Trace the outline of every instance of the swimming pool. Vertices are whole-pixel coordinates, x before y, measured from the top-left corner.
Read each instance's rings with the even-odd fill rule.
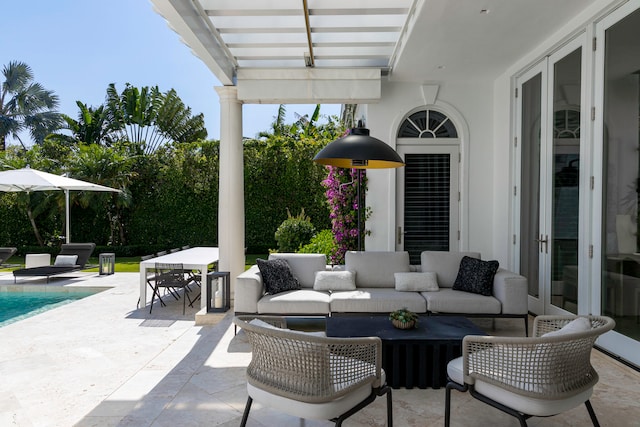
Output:
[[[24,291],[0,291],[0,327],[4,326],[35,315],[86,297],[94,294],[104,289],[77,289],[70,290],[62,287],[60,290],[50,291],[30,290]]]

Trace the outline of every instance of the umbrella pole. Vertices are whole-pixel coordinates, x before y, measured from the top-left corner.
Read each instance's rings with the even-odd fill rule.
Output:
[[[66,234],[65,239],[66,237],[66,243],[70,243],[70,217],[69,196],[69,190],[67,189],[63,191],[65,191],[65,218]]]

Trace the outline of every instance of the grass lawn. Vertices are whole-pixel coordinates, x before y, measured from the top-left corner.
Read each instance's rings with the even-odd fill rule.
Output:
[[[115,268],[115,272],[139,272],[140,257],[116,257]],[[5,263],[10,264],[17,264],[21,267],[1,268],[0,269],[1,272],[8,272],[24,266],[24,257],[18,256],[13,256]],[[248,254],[245,258],[245,269],[248,269],[252,265],[256,263],[256,258],[267,258],[269,254]],[[98,257],[91,257],[87,263],[91,265],[98,265]],[[98,272],[98,267],[85,270],[83,270],[89,272]]]

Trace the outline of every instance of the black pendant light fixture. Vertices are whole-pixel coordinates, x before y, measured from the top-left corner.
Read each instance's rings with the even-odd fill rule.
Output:
[[[394,149],[379,139],[370,136],[369,129],[362,127],[360,122],[359,127],[350,129],[349,134],[330,143],[315,156],[313,161],[322,165],[357,169],[357,196],[358,250],[362,251],[362,244],[361,209],[362,203],[360,187],[361,183],[361,169],[373,169],[396,168],[404,166],[404,162]]]
[[[330,143],[324,148],[314,157],[313,161],[320,164],[334,166],[342,168],[370,169],[377,168],[395,168],[404,166],[404,162],[394,149],[380,140],[370,136],[369,129],[363,127],[351,128],[349,134]]]

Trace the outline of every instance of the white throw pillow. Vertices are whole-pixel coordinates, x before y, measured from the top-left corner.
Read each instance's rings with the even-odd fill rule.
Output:
[[[560,329],[543,334],[542,337],[560,336],[573,333],[583,332],[590,331],[592,328],[591,323],[589,319],[585,317],[578,317],[570,322]]]
[[[438,291],[439,288],[437,280],[437,276],[435,272],[394,272],[395,282],[395,289],[398,291],[415,291],[419,292],[432,291]]]
[[[54,265],[59,266],[72,266],[76,265],[77,260],[78,256],[76,255],[58,255],[55,260]]]
[[[345,291],[356,290],[355,277],[355,272],[349,271],[318,271],[316,274],[313,289],[320,291]]]

